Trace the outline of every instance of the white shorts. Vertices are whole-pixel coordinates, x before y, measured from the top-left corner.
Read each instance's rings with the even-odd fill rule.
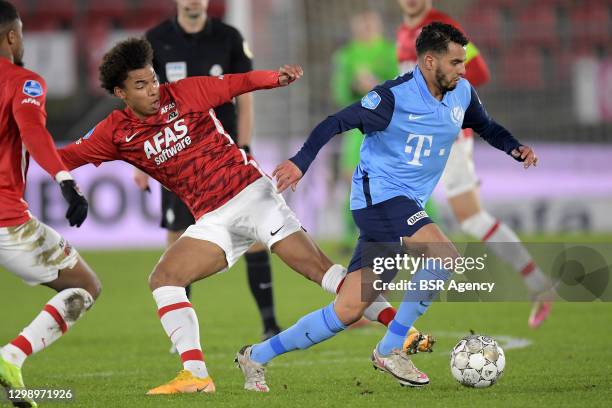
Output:
[[[474,142],[473,137],[465,137],[462,130],[457,139],[453,144],[451,150],[445,169],[441,178],[442,183],[448,199],[476,188],[479,183],[475,170],[473,158],[473,146]]]
[[[33,218],[20,225],[9,227],[0,227],[0,265],[23,280],[27,284],[32,286],[57,280],[59,270],[75,267],[78,259],[78,252],[62,237],[54,229]]]
[[[273,244],[302,229],[301,224],[293,212],[287,205],[283,197],[277,193],[272,181],[267,176],[262,176],[218,209],[204,215],[188,228],[182,236],[209,241],[224,249],[229,270],[254,242],[260,242],[271,248]]]

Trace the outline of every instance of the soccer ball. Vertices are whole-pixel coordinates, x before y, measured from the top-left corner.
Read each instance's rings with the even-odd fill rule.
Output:
[[[487,336],[477,335],[469,335],[460,340],[451,352],[450,365],[452,375],[461,384],[468,387],[483,388],[488,387],[496,383],[503,373],[505,368],[505,355],[502,349],[493,338]]]

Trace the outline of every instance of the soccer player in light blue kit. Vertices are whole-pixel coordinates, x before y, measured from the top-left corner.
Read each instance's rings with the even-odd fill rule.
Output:
[[[297,349],[304,349],[332,337],[360,318],[364,310],[378,294],[370,283],[374,280],[368,250],[377,243],[401,243],[409,252],[428,258],[457,258],[459,254],[453,244],[429,218],[423,208],[443,172],[451,147],[461,128],[472,128],[491,145],[505,152],[528,168],[538,162],[533,149],[519,143],[508,131],[490,118],[470,83],[464,79],[467,38],[451,25],[435,22],[423,28],[416,42],[418,63],[414,71],[378,86],[358,102],[327,118],[315,128],[302,148],[295,156],[279,165],[274,172],[280,192],[291,186],[293,190],[320,150],[335,134],[358,128],[365,134],[360,161],[352,179],[351,208],[360,236],[343,285],[334,303],[300,318],[296,324],[265,342],[243,347],[238,353],[237,362],[245,377],[245,390],[269,392],[265,379],[264,365],[276,356]],[[417,294],[407,291],[394,319],[371,355],[374,367],[390,374],[403,385],[423,386],[429,383],[429,377],[415,367],[403,345],[408,329],[428,308],[439,291],[431,290]],[[413,282],[449,279],[452,271],[429,266],[414,273]]]

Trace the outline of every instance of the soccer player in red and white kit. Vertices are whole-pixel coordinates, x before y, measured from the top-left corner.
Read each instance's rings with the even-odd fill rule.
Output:
[[[464,129],[453,145],[445,170],[441,178],[450,206],[463,231],[467,234],[482,241],[500,258],[512,265],[516,271],[520,273],[534,301],[528,323],[531,328],[538,328],[548,316],[551,310],[551,303],[545,299],[552,285],[551,281],[543,274],[517,236],[511,229],[482,208],[478,189],[479,183],[473,160],[473,133],[471,129]],[[412,71],[417,62],[416,46],[415,42],[423,27],[434,21],[450,24],[464,32],[460,25],[449,16],[432,7],[432,0],[397,0],[403,12],[403,22],[397,32],[397,51],[401,74]],[[474,87],[488,82],[490,75],[486,63],[474,44],[470,42],[466,47],[466,72],[465,77]]]
[[[0,383],[6,390],[24,388],[21,367],[28,356],[43,349],[59,338],[91,307],[101,290],[98,278],[72,246],[55,231],[32,216],[23,197],[30,155],[59,183],[63,195],[70,206],[66,215],[72,226],[80,226],[87,216],[88,204],[58,155],[53,141],[45,126],[46,119],[45,102],[46,84],[39,75],[22,67],[23,47],[22,24],[17,11],[11,3],[0,0],[0,255],[0,266],[19,277],[29,285],[42,285],[50,287],[58,292],[44,307],[40,314],[13,340],[0,349]],[[14,401],[16,406],[37,406],[32,400]]]
[[[160,85],[152,65],[153,50],[145,39],[132,39],[119,43],[104,56],[100,69],[100,76],[103,88],[124,101],[127,107],[113,112],[79,140],[59,151],[63,161],[71,169],[90,163],[98,165],[105,161],[124,160],[146,173],[177,194],[191,210],[196,220],[177,241],[167,249],[149,278],[149,283],[163,328],[181,356],[183,369],[176,378],[168,383],[150,390],[148,394],[166,394],[215,391],[215,386],[207,370],[200,344],[197,315],[186,297],[185,286],[231,267],[255,241],[262,242],[294,270],[319,284],[330,293],[337,293],[347,269],[331,262],[305,232],[297,218],[277,192],[270,178],[262,172],[254,159],[236,146],[215,115],[213,108],[229,101],[236,96],[251,91],[285,86],[302,76],[301,67],[286,65],[276,71],[253,71],[242,74],[228,74],[218,77],[191,77],[172,83]],[[370,309],[372,319],[388,324],[396,312],[383,298]]]

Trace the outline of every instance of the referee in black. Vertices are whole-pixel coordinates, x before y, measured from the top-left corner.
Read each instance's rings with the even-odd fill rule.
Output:
[[[217,19],[207,16],[208,0],[177,0],[177,16],[167,20],[146,32],[145,37],[151,43],[154,50],[154,67],[161,83],[172,82],[191,76],[219,76],[226,73],[244,73],[252,70],[252,54],[239,31]],[[269,253],[263,244],[255,243],[245,255],[247,266],[249,286],[258,306],[263,323],[263,338],[266,339],[280,332],[275,316]],[[253,123],[253,95],[249,93],[237,97],[235,103],[228,103],[215,108],[216,116],[237,145],[248,152]],[[174,243],[195,220],[188,208],[174,193],[162,187],[162,216],[161,226],[167,230],[167,245]],[[135,182],[143,190],[148,189],[148,176],[136,169],[134,175]],[[189,298],[191,290],[189,285],[186,289]]]

